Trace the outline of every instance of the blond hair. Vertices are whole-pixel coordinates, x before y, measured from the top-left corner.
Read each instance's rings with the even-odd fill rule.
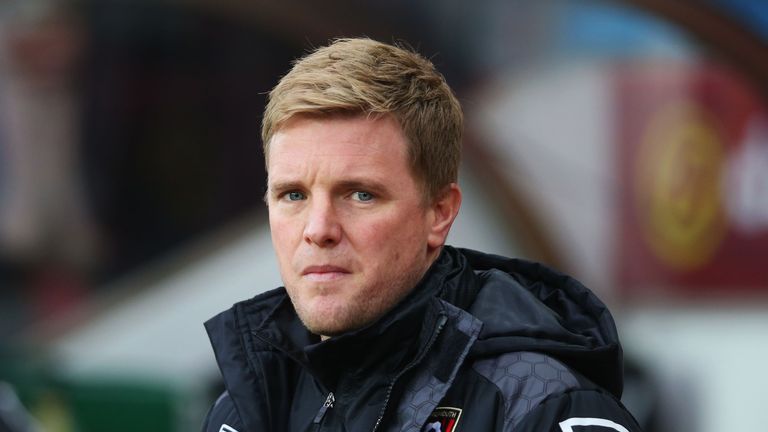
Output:
[[[410,49],[390,45],[365,38],[335,40],[329,45],[318,49],[295,62],[292,68],[270,92],[262,124],[262,136],[265,158],[268,158],[270,138],[291,118],[297,115],[392,115],[399,123],[408,142],[409,161],[412,174],[424,187],[425,199],[435,199],[447,185],[457,181],[463,126],[463,114],[459,103],[446,81],[430,61]]]

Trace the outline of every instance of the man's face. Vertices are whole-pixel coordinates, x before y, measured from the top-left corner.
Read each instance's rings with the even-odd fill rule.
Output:
[[[379,318],[411,291],[435,257],[444,239],[434,235],[435,210],[424,202],[421,188],[412,175],[407,162],[406,140],[398,123],[391,117],[373,119],[365,117],[317,117],[297,116],[286,123],[271,139],[268,163],[269,178],[267,198],[272,239],[284,284],[299,316],[307,328],[315,334],[331,336],[362,327]]]

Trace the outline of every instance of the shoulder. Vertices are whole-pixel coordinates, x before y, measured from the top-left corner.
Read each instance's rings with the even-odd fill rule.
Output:
[[[593,384],[576,373],[563,363],[553,357],[540,353],[523,351],[507,353],[473,362],[472,370],[494,385],[503,401],[503,430],[527,431],[524,425],[530,424],[531,430],[542,430],[571,431],[572,426],[585,426],[589,419],[606,420],[605,424],[595,423],[594,426],[604,426],[613,423],[619,425],[626,424],[635,425],[633,418],[610,393]],[[639,429],[624,426],[615,429],[622,432],[635,431]],[[539,429],[542,425],[551,423],[551,429]],[[583,428],[579,432],[587,432]]]
[[[202,432],[243,432],[240,418],[237,412],[234,404],[228,392],[225,391],[217,400],[211,408],[207,416],[203,425]]]
[[[547,398],[580,387],[579,380],[564,364],[547,355],[533,352],[512,352],[477,361],[472,366],[474,371],[492,383],[504,399],[505,415],[505,423],[517,424],[527,414]]]

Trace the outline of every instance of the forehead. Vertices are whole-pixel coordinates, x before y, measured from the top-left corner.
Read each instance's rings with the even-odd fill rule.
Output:
[[[267,158],[267,165],[270,176],[298,174],[302,169],[322,169],[329,172],[338,171],[394,170],[392,174],[408,169],[406,139],[398,122],[391,116],[374,117],[358,116],[339,116],[323,117],[302,115],[294,117],[285,123],[271,138]]]

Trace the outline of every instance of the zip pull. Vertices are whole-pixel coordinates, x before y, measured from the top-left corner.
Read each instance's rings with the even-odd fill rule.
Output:
[[[333,393],[334,392],[330,392],[327,397],[325,401],[314,419],[313,423],[317,424],[321,422],[328,409],[333,407],[335,401],[335,397]]]
[[[441,314],[438,319],[432,336],[428,342],[427,345],[419,357],[411,362],[395,376],[395,378],[390,382],[384,402],[378,418],[373,428],[373,432],[377,432],[385,414],[391,397],[394,386],[397,380],[416,365],[426,354],[431,348],[437,338],[443,329],[449,318],[445,314]]]

